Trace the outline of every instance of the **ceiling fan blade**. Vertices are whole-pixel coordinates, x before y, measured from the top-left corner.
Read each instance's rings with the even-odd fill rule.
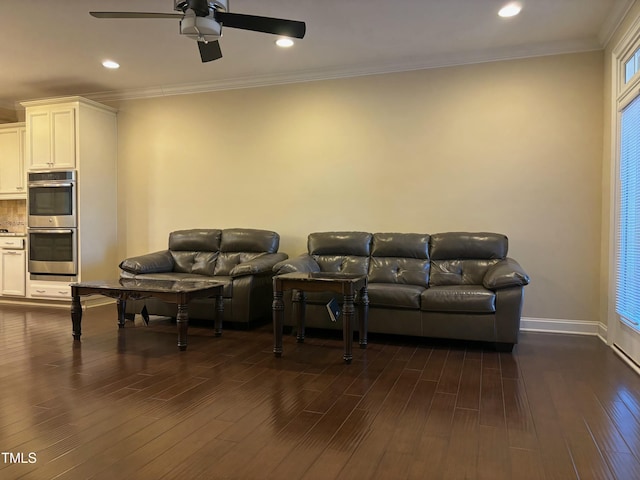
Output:
[[[279,35],[296,38],[303,38],[306,31],[306,25],[304,22],[282,19],[241,14],[217,11],[215,14],[216,19],[224,25],[222,26],[266,33]]]
[[[199,41],[197,42],[202,62],[208,62],[216,60],[222,57],[222,54],[219,43],[216,39],[216,41],[210,41],[207,43]]]
[[[116,18],[120,19],[127,18],[170,18],[172,19],[177,18],[181,18],[185,15],[178,13],[159,13],[137,12],[89,12],[90,15],[96,18]]]

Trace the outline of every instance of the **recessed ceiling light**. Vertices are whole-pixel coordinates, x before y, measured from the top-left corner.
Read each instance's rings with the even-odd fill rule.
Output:
[[[287,48],[293,46],[294,44],[293,40],[289,38],[279,38],[275,43],[280,47]]]
[[[117,69],[121,66],[116,62],[111,60],[106,60],[102,62],[102,64],[105,68],[112,69]]]
[[[523,6],[518,2],[511,2],[502,7],[497,14],[502,17],[511,17],[519,14]]]

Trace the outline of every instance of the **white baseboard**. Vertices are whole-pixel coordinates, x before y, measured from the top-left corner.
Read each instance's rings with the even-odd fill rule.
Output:
[[[607,340],[607,326],[600,322],[594,321],[583,321],[577,320],[555,319],[541,318],[521,317],[521,331],[569,334],[586,335],[599,336],[606,344]]]

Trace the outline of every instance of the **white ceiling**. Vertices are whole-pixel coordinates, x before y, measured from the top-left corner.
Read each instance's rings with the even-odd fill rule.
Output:
[[[88,11],[125,11],[172,12],[173,0],[21,0],[3,3],[0,19],[0,107],[13,108],[21,100],[67,95],[83,95],[98,100],[129,98],[272,84],[407,70],[511,58],[601,49],[633,0],[520,0],[524,7],[519,16],[508,19],[497,17],[497,11],[507,0],[231,0],[228,11],[306,21],[307,36],[290,49],[276,48],[273,35],[226,28],[220,42],[224,57],[214,62],[201,63],[196,42],[178,34],[178,19],[97,19],[89,16]],[[121,68],[115,71],[104,70],[100,62],[107,58],[119,61]]]

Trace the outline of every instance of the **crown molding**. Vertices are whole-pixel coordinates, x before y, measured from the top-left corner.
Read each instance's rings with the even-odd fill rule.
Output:
[[[610,14],[604,22],[599,32],[598,37],[600,44],[603,48],[608,44],[627,14],[635,3],[637,0],[616,0]]]

